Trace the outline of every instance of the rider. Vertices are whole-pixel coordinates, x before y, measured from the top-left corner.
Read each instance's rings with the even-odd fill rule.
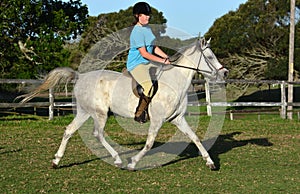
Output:
[[[143,94],[140,95],[139,103],[136,109],[135,116],[134,120],[141,123],[145,123],[147,120],[147,116],[146,111],[151,100],[152,95],[154,91],[151,91],[152,85],[151,77],[149,71],[152,66],[148,64],[153,61],[166,64],[170,64],[168,55],[163,52],[159,47],[154,45],[155,37],[149,25],[148,26],[151,13],[151,8],[148,3],[144,2],[139,2],[134,5],[133,10],[133,15],[135,19],[135,23],[130,36],[130,48],[126,65],[128,70],[136,81],[143,87]]]

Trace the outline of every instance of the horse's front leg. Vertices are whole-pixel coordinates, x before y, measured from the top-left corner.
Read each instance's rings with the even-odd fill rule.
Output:
[[[156,137],[160,128],[161,128],[163,121],[157,122],[152,121],[150,125],[150,126],[146,142],[144,148],[137,154],[131,158],[131,162],[128,165],[128,170],[134,170],[136,165],[141,159],[152,147],[154,143]]]
[[[214,169],[216,168],[213,161],[207,151],[204,147],[200,141],[198,137],[195,133],[190,127],[186,121],[184,117],[180,117],[173,120],[172,123],[176,125],[179,129],[181,131],[191,139],[195,144],[198,148],[204,160],[206,160],[206,166],[213,170]]]

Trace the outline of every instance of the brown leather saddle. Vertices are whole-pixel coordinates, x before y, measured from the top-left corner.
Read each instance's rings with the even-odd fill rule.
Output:
[[[143,88],[132,76],[129,71],[128,72],[126,68],[125,67],[122,71],[123,75],[132,79],[132,90],[134,94],[137,98],[140,98],[140,96],[143,92]],[[156,93],[158,89],[158,82],[156,74],[157,69],[156,67],[152,67],[151,69],[150,67],[149,73],[152,81],[152,85],[153,95],[152,94],[151,99]]]

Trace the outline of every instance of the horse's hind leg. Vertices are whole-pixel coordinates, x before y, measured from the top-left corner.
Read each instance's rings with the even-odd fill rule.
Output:
[[[116,152],[112,146],[105,140],[104,133],[104,129],[107,119],[107,114],[98,114],[96,118],[94,118],[94,135],[102,144],[112,156],[115,160],[114,162],[115,166],[120,167],[122,166],[122,161],[120,157],[119,156],[118,152]]]
[[[207,165],[210,169],[214,169],[216,168],[206,149],[204,147],[200,141],[198,137],[194,132],[189,126],[184,117],[180,117],[182,118],[177,118],[172,121],[172,123],[176,125],[179,129],[181,131],[191,139],[195,144],[198,148],[204,160],[206,160],[206,167]]]
[[[90,116],[86,113],[79,113],[82,111],[78,111],[76,116],[71,123],[67,126],[65,131],[60,145],[58,150],[55,155],[55,159],[53,159],[52,163],[52,167],[55,168],[57,168],[60,161],[64,154],[68,141],[72,136],[81,126],[89,117]]]

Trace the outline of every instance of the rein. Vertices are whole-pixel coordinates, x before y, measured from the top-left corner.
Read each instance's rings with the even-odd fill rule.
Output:
[[[224,68],[224,66],[222,66],[218,69],[213,66],[209,61],[206,56],[205,57],[204,50],[209,47],[206,47],[205,49],[201,49],[201,55],[198,62],[197,68],[189,67],[185,66],[172,63],[170,65],[174,66],[175,67],[183,68],[195,71],[198,73],[205,73],[213,75],[215,71],[216,73]],[[200,64],[202,57],[203,56],[205,60],[205,61],[207,64],[207,65],[211,70],[212,71],[203,70],[199,69]],[[193,53],[195,52],[194,50]],[[217,74],[216,76],[218,76]]]
[[[204,70],[201,70],[197,68],[190,67],[174,64],[169,64],[175,67],[183,68],[196,71],[200,73],[202,72],[205,73],[212,73],[212,72]]]

